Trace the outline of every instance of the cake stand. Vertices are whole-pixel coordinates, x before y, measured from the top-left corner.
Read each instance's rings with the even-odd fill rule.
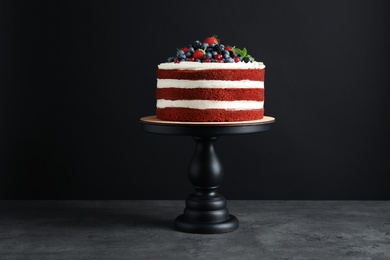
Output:
[[[179,135],[192,136],[196,143],[195,151],[188,168],[188,177],[195,190],[186,200],[184,212],[175,219],[174,225],[177,230],[190,233],[209,234],[213,234],[231,232],[238,228],[239,222],[237,218],[229,213],[227,206],[226,199],[217,192],[223,177],[223,168],[215,150],[214,145],[219,136],[226,135],[245,134],[256,133],[269,130],[272,122],[275,122],[275,118],[267,116],[260,120],[247,121],[243,122],[187,122],[163,121],[158,119],[154,115],[140,118],[143,131],[150,133],[168,135]]]

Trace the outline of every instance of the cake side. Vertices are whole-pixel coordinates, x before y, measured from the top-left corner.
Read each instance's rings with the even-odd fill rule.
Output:
[[[181,65],[174,67],[175,69],[157,69],[156,108],[156,114],[159,119],[173,121],[202,121],[217,122],[224,121],[229,122],[261,119],[264,114],[263,104],[264,100],[264,78],[265,68],[260,68],[255,69],[246,67],[239,69],[220,69],[216,68],[198,69],[203,65],[197,64],[197,69],[193,70],[185,69],[181,70]]]

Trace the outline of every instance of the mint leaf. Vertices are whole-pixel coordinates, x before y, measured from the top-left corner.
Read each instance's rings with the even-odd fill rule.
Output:
[[[244,47],[242,50],[242,56],[245,57],[247,56],[247,49]]]
[[[237,55],[244,56],[242,54],[242,50],[240,50],[240,49],[236,47],[232,47],[232,48]]]
[[[247,49],[245,48],[242,49],[242,50],[236,47],[232,47],[232,48],[236,54],[240,56],[244,59],[246,59],[244,58],[251,60],[249,61],[253,61],[255,60],[254,57],[253,57],[247,53]]]

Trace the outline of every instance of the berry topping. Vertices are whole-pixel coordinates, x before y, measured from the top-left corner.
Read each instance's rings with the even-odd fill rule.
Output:
[[[240,49],[234,46],[222,44],[215,34],[214,36],[206,37],[203,42],[197,40],[188,46],[177,50],[175,56],[172,56],[167,59],[167,62],[179,63],[183,61],[194,62],[230,63],[239,62],[244,62],[246,63],[256,61],[253,57],[247,53],[247,48]]]

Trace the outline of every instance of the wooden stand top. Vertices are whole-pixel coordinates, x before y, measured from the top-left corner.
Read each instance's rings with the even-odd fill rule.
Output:
[[[140,118],[141,121],[147,123],[157,124],[170,125],[183,125],[192,126],[196,125],[213,126],[241,126],[250,125],[267,124],[275,122],[275,118],[273,117],[268,116],[264,116],[263,119],[246,121],[230,122],[189,122],[173,121],[169,121],[161,120],[156,117],[156,115],[150,115],[152,116],[147,116]]]
[[[214,136],[238,134],[246,134],[267,131],[270,127],[271,123],[275,122],[275,117],[266,116],[262,119],[258,120],[234,122],[186,122],[168,121],[160,120],[154,115],[152,116],[145,116],[140,119],[144,131],[158,134],[181,135],[204,136]]]

